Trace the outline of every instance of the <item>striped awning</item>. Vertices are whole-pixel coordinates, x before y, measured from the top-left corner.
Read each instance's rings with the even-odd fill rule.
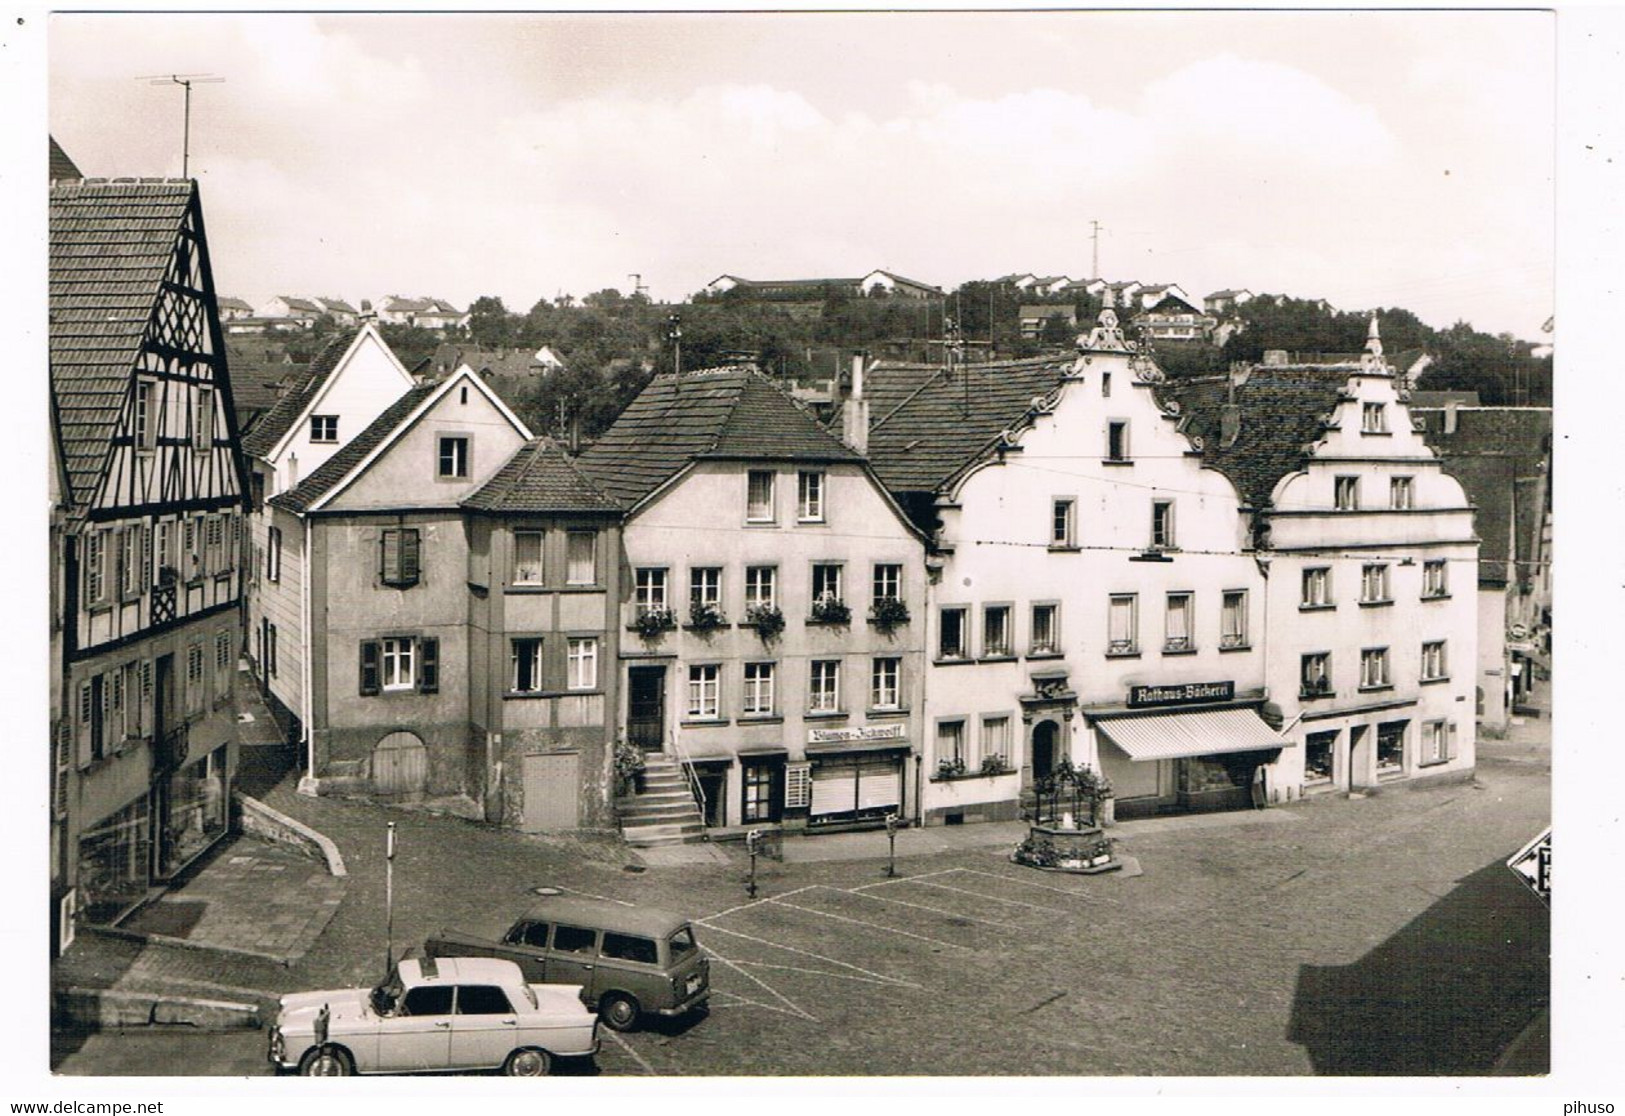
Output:
[[[1097,728],[1134,761],[1156,760],[1250,751],[1280,749],[1286,742],[1251,709],[1228,709],[1215,711],[1169,712],[1097,721]]]

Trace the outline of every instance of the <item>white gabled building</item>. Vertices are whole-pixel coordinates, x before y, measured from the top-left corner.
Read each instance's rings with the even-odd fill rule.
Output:
[[[1263,578],[1245,547],[1240,501],[1231,480],[1209,468],[1156,394],[1160,373],[1127,342],[1109,309],[1071,357],[939,370],[883,364],[873,369],[869,447],[875,469],[933,536],[933,577],[927,638],[924,819],[929,823],[1014,818],[1024,796],[1062,760],[1102,771],[1115,786],[1118,814],[1250,805],[1255,771],[1278,760],[1283,742],[1261,716],[1267,699],[1263,653]]]
[[[1466,777],[1474,767],[1478,549],[1472,505],[1416,428],[1392,368],[1384,359],[1374,320],[1367,350],[1358,363],[1319,365],[1266,364],[1241,374],[1181,384],[1178,394],[1211,462],[1235,477],[1254,521],[1254,552],[1267,572],[1267,684],[1290,744],[1269,776],[1270,797],[1279,801],[1322,790],[1361,790],[1404,779]]]
[[[382,339],[373,323],[334,338],[312,361],[305,374],[247,431],[242,446],[248,463],[253,511],[250,518],[253,561],[247,591],[248,647],[261,684],[285,718],[296,718],[305,706],[305,565],[302,527],[294,516],[269,504],[270,499],[291,490],[316,471],[414,385],[413,378]]]

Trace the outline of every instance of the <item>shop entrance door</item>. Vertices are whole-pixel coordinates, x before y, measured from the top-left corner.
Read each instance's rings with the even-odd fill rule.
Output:
[[[1033,728],[1031,750],[1033,780],[1039,780],[1048,777],[1054,770],[1057,758],[1057,745],[1058,731],[1055,722],[1047,720],[1039,723]]]

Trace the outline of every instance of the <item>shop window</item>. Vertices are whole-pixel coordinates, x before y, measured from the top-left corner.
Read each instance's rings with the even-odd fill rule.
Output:
[[[967,610],[963,607],[943,607],[939,613],[939,639],[938,658],[945,660],[961,660],[967,658],[966,633],[966,618]]]
[[[109,924],[147,896],[151,855],[148,795],[143,796],[88,828],[79,838],[77,886],[83,897],[83,917],[91,924]]]
[[[746,715],[772,715],[775,707],[775,664],[771,662],[753,662],[744,664],[744,689],[742,713]]]
[[[163,874],[170,875],[211,845],[226,832],[228,795],[225,767],[226,749],[221,747],[185,767],[170,777],[168,810],[161,851]]]
[[[1034,656],[1055,654],[1059,653],[1058,628],[1058,605],[1052,603],[1032,604],[1029,654]]]
[[[1380,723],[1377,730],[1377,753],[1376,760],[1377,772],[1379,776],[1402,774],[1404,769],[1404,749],[1408,721]]]
[[[784,765],[776,762],[758,763],[745,762],[742,767],[742,821],[746,823],[760,822],[771,823],[779,821],[782,811]]]
[[[1307,734],[1305,745],[1305,763],[1304,786],[1331,785],[1334,774],[1334,752],[1339,733],[1332,731]]]

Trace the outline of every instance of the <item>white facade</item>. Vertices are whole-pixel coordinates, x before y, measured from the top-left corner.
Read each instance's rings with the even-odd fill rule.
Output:
[[[1057,394],[1034,413],[1001,454],[972,471],[939,501],[943,566],[933,586],[927,657],[925,808],[930,820],[1012,817],[1020,794],[1058,758],[1106,772],[1122,800],[1166,797],[1174,792],[1171,761],[1133,761],[1097,731],[1095,713],[1122,713],[1135,686],[1228,682],[1238,703],[1259,705],[1265,697],[1263,583],[1253,558],[1243,552],[1243,525],[1237,492],[1225,475],[1204,467],[1194,446],[1152,396],[1154,372],[1120,345],[1085,350]],[[1227,594],[1239,594],[1239,629],[1227,640],[1221,629]],[[992,754],[1004,759],[1009,773],[980,775]],[[1126,630],[1114,627],[1113,609],[1133,617]],[[956,648],[952,632],[957,623],[965,634]]]
[[[1268,561],[1269,688],[1294,742],[1270,776],[1271,796],[1280,799],[1321,790],[1357,790],[1411,777],[1462,774],[1472,769],[1475,755],[1475,682],[1478,637],[1477,549],[1471,508],[1462,489],[1418,433],[1379,355],[1352,376],[1329,427],[1310,455],[1307,469],[1283,477],[1273,490]],[[1325,684],[1304,657],[1326,654]]]

